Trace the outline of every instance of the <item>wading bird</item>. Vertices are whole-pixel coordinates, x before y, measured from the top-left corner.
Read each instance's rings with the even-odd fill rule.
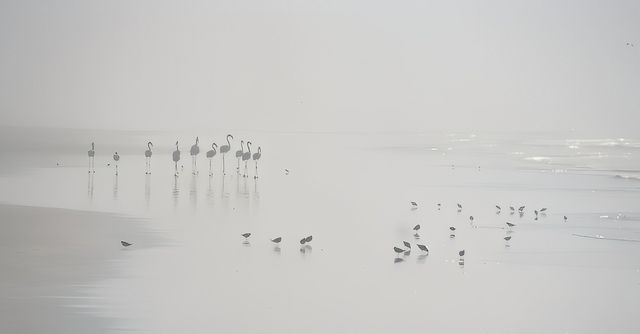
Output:
[[[151,165],[152,149],[153,145],[152,142],[148,142],[147,145],[148,149],[145,152],[146,167],[146,171],[145,174],[151,174]]]
[[[118,162],[120,159],[120,157],[116,151],[113,156],[113,158],[115,162],[114,165],[115,163],[115,175],[118,175]]]
[[[240,166],[240,162],[244,153],[244,142],[245,141],[241,140],[241,149],[236,151],[235,154],[235,155],[237,159],[237,173],[239,176],[240,172],[239,173]]]
[[[261,157],[261,148],[259,145],[258,150],[256,153],[254,153],[252,157],[255,163],[255,174],[254,179],[257,179],[258,177],[258,161]]]
[[[282,237],[277,237],[273,239],[270,240],[274,243],[277,244],[278,244],[282,241]]]
[[[217,149],[217,145],[216,143],[212,143],[211,148],[212,146],[212,149],[208,151],[207,150],[206,156],[209,160],[209,176],[213,176],[212,163],[212,158],[217,154],[216,147]]]
[[[128,247],[132,245],[133,244],[125,241],[121,241],[121,245],[125,247]]]
[[[242,236],[246,239],[248,239],[251,235],[251,233],[244,233],[240,235]]]
[[[248,151],[243,153],[242,159],[244,163],[244,172],[243,177],[248,177],[247,164],[248,161],[251,157],[251,150],[250,145],[251,147],[251,143],[249,140],[247,143],[247,149]]]
[[[233,136],[230,134],[228,134],[226,138],[227,144],[228,145],[224,145],[220,146],[220,153],[222,154],[223,166],[223,175],[226,175],[225,168],[225,155],[230,151],[231,147],[229,138],[233,139]]]
[[[421,230],[419,229],[421,228],[420,224],[418,224],[414,226],[413,229],[415,231]]]
[[[429,252],[428,248],[424,245],[420,244],[416,244],[419,249],[424,252],[428,252],[427,253]]]
[[[175,176],[178,176],[178,163],[180,159],[180,151],[178,145],[178,141],[176,141],[175,146],[176,144],[176,149],[173,153],[172,158],[174,162],[175,166]]]
[[[197,167],[197,156],[200,152],[199,143],[199,137],[196,137],[196,141],[194,145],[192,145],[190,150],[190,154],[192,158],[192,173],[193,175],[197,175],[199,173]]]

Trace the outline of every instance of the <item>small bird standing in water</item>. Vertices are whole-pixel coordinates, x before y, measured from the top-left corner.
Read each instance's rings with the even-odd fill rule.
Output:
[[[565,214],[564,218],[564,222],[565,222],[569,219],[568,218]]]
[[[244,233],[240,235],[242,236],[246,239],[248,239],[251,235],[251,233]]]
[[[411,249],[411,246],[409,242],[405,241],[403,241],[404,246],[409,249]]]
[[[428,248],[424,245],[420,244],[416,244],[419,249],[424,252],[429,252]]]
[[[271,242],[278,244],[282,241],[282,237],[278,237],[270,240],[273,241]]]
[[[128,247],[132,245],[132,243],[129,243],[125,241],[121,241],[121,245],[125,247]]]
[[[414,226],[413,229],[415,231],[421,230],[419,229],[421,228],[420,224],[418,224]]]
[[[459,250],[459,255],[462,259],[463,258],[465,254],[465,250],[461,250],[460,252]]]
[[[405,250],[398,247],[395,247],[394,245],[394,250],[398,255],[405,252]]]

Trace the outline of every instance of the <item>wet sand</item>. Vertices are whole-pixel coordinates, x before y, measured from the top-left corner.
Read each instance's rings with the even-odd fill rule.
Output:
[[[99,304],[95,298],[83,292],[105,277],[118,277],[123,274],[116,269],[119,263],[125,260],[129,251],[120,245],[120,239],[136,240],[135,249],[149,248],[157,244],[154,233],[147,231],[143,220],[103,213],[61,209],[8,205],[0,204],[0,265],[2,271],[0,278],[0,333],[107,333],[113,330],[113,321],[92,311]]]

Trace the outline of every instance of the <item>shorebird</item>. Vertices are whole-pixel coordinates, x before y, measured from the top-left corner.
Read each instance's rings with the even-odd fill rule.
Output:
[[[518,208],[519,213],[520,212],[524,212],[523,211],[525,208],[525,206],[522,206]]]
[[[420,244],[416,244],[418,248],[424,252],[429,252],[428,248],[424,245]]]
[[[449,229],[454,232],[455,232],[456,228],[452,226],[450,226]]]
[[[462,205],[461,204],[457,203],[458,211],[462,210]]]
[[[113,158],[115,162],[115,175],[118,175],[118,162],[120,159],[120,157],[118,153],[116,151],[113,156]]]
[[[412,209],[416,209],[418,208],[418,204],[416,202],[412,201],[410,202],[411,206]]]
[[[242,236],[246,239],[248,239],[251,235],[251,233],[244,233],[240,235]]]
[[[306,238],[302,238],[300,241],[300,244],[303,245],[306,243]]]
[[[565,222],[569,219],[568,218],[565,214],[564,218],[564,222]]]
[[[512,237],[510,236],[506,236],[505,235],[504,240],[507,241],[511,240]]]
[[[470,216],[469,219],[472,224],[474,220],[474,217],[472,216]]]
[[[414,226],[413,229],[415,231],[421,230],[419,229],[421,228],[420,224],[418,224]]]
[[[95,146],[93,141],[91,144],[91,148],[88,152],[89,162],[89,173],[95,173]]]
[[[305,242],[308,243],[312,241],[313,237],[312,236],[308,236],[305,238]]]
[[[497,211],[501,211],[501,207],[498,205],[494,206],[496,207]]]
[[[515,224],[508,222],[506,222],[506,226],[507,224],[509,231],[513,226],[514,228]]]
[[[405,250],[398,247],[395,247],[394,245],[394,250],[398,255],[405,252]]]
[[[460,252],[459,250],[459,255],[461,258],[464,257],[465,253],[465,250],[461,250]]]
[[[541,209],[540,210],[541,213],[546,211],[548,209],[546,207]]]
[[[128,247],[132,245],[132,243],[129,243],[125,241],[121,241],[121,245],[125,247]]]
[[[273,241],[271,242],[278,244],[282,241],[282,237],[278,237],[270,240]]]
[[[403,241],[404,246],[409,249],[411,249],[411,246],[409,242],[405,241]]]

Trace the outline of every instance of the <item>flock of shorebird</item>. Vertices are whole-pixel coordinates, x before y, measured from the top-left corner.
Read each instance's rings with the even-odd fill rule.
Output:
[[[247,151],[245,151],[245,141],[241,140],[241,148],[234,153],[237,160],[237,166],[236,171],[240,175],[240,163],[244,161],[244,168],[243,177],[248,177],[248,161],[252,159],[255,164],[255,172],[254,179],[258,179],[258,162],[261,157],[261,147],[258,147],[257,152],[252,154],[251,149],[252,142],[248,141],[246,143]],[[190,152],[192,163],[192,175],[198,175],[199,171],[197,165],[197,157],[200,152],[199,141],[199,137],[196,137],[195,144],[191,146]],[[222,156],[222,173],[226,175],[225,164],[225,156],[231,149],[231,140],[234,140],[233,135],[229,134],[226,137],[226,144],[219,147],[220,153]],[[147,144],[147,149],[144,153],[146,161],[145,174],[151,174],[151,163],[153,143],[149,141]],[[215,142],[211,144],[211,150],[206,152],[206,156],[209,160],[209,176],[213,176],[212,160],[217,154],[218,145]],[[178,163],[181,158],[181,152],[179,148],[179,141],[175,142],[176,149],[171,156],[175,166],[175,176],[179,176]],[[91,142],[91,148],[88,152],[89,162],[89,173],[95,173],[95,143]],[[113,156],[115,170],[115,174],[118,175],[118,165],[121,158],[117,151]]]
[[[411,252],[411,245],[408,241],[403,241],[403,247],[394,246],[393,249],[397,256],[394,262],[401,262],[404,260],[400,257],[400,253],[407,257]],[[507,235],[503,238],[507,244],[504,246],[509,247],[509,242],[513,237],[509,234],[513,231],[511,229],[517,225],[508,221],[504,224],[506,225]],[[509,205],[510,215],[514,215],[517,211],[519,216],[522,218],[524,214],[526,206],[521,206],[517,209]],[[546,217],[547,208],[542,208],[534,210],[535,217],[534,220],[538,220],[539,216]],[[420,251],[422,251],[425,255],[429,253],[429,248],[425,245],[416,243],[416,245]],[[420,236],[418,232],[421,227],[419,223],[413,227],[415,240],[419,240]],[[458,251],[460,265],[464,265],[465,249]],[[450,238],[455,238],[456,227],[451,226],[449,227],[450,233]],[[418,209],[418,204],[414,201],[410,201],[411,211]],[[461,204],[457,202],[457,212],[461,213],[463,208]],[[501,214],[502,210],[501,206],[496,205],[496,214]],[[470,223],[473,227],[474,221],[474,217],[472,214],[469,218]],[[437,203],[437,210],[441,210],[442,206],[442,203]],[[568,221],[568,217],[566,215],[562,217],[564,222]]]

